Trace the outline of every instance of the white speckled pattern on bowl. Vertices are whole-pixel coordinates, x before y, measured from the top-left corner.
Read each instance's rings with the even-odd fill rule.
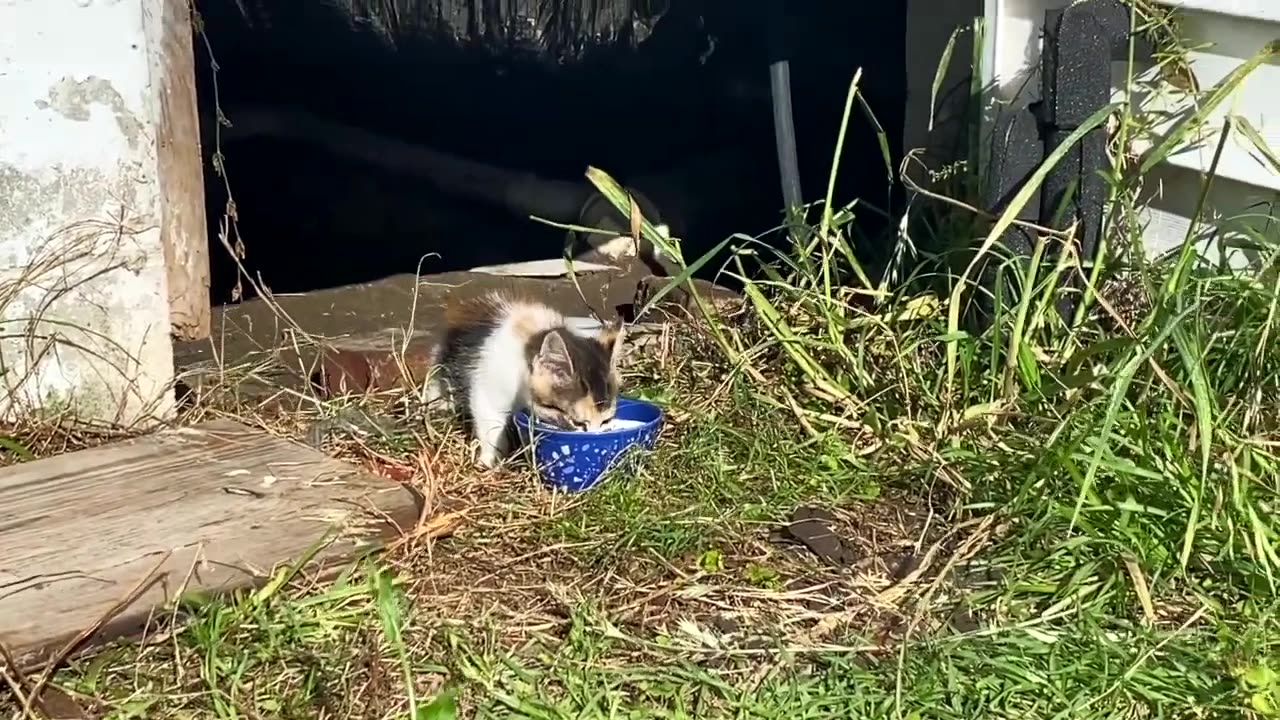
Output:
[[[664,415],[659,407],[649,402],[628,398],[619,398],[617,418],[641,421],[642,425],[595,433],[561,430],[541,425],[531,425],[531,419],[526,412],[517,413],[515,419],[522,442],[527,446],[532,446],[532,458],[541,478],[550,486],[572,492],[580,492],[593,488],[610,469],[623,469],[634,455],[633,449],[653,450],[661,428]]]

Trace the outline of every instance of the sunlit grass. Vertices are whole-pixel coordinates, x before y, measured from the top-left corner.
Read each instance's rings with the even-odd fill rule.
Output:
[[[666,406],[669,428],[639,474],[538,512],[510,508],[475,533],[430,548],[431,558],[405,570],[364,565],[330,584],[293,579],[275,592],[188,603],[162,643],[104,651],[59,676],[61,687],[101,700],[111,717],[450,717],[455,704],[467,716],[553,718],[1016,718],[1273,717],[1280,713],[1280,631],[1276,511],[1280,493],[1280,248],[1275,237],[1254,232],[1255,264],[1230,273],[1200,256],[1206,208],[1178,251],[1161,258],[1139,257],[1142,175],[1180,146],[1257,66],[1277,53],[1268,46],[1159,135],[1141,107],[1117,101],[1085,125],[1117,127],[1103,255],[1079,258],[1069,231],[1040,232],[1029,258],[1012,257],[997,241],[1031,195],[1027,190],[996,219],[966,211],[982,178],[962,171],[950,179],[951,203],[916,202],[887,264],[862,263],[852,236],[859,205],[834,206],[831,197],[776,238],[730,238],[727,268],[743,285],[751,327],[723,321],[695,291],[703,342],[678,350],[692,362],[634,379],[632,387]],[[805,504],[836,508],[867,563],[834,570],[769,542],[768,534]],[[840,142],[888,142],[848,135],[852,112],[870,113],[853,79]],[[442,611],[428,599],[445,593],[478,598],[471,614]],[[665,238],[637,215],[636,230],[684,264],[677,239]],[[875,570],[873,563],[904,548],[920,573]],[[1213,139],[1260,142],[1252,126],[1231,118]],[[619,208],[631,207],[609,175],[593,169],[588,176]],[[1105,288],[1124,277],[1141,301],[1125,307]],[[1162,19],[1144,6],[1134,25],[1159,29]],[[690,259],[677,284],[719,257]],[[884,537],[872,507],[899,523]],[[457,583],[428,594],[412,581]],[[1073,300],[1074,314],[1059,313],[1062,298]],[[725,617],[741,631],[713,629]],[[453,554],[452,576],[436,577]],[[1031,180],[1042,181],[1056,155]]]

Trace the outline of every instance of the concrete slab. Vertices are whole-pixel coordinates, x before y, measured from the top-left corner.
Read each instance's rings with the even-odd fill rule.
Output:
[[[428,370],[427,359],[449,299],[473,297],[495,289],[509,289],[542,299],[567,315],[611,319],[626,317],[635,301],[669,279],[653,277],[641,262],[633,262],[614,272],[592,273],[577,277],[577,286],[568,278],[506,277],[468,271],[418,277],[404,274],[376,282],[275,298],[276,307],[261,299],[215,310],[213,339],[176,344],[175,357],[181,382],[193,389],[224,382],[223,369],[254,365],[256,377],[239,385],[240,393],[269,395],[279,388],[310,389],[315,382],[322,391],[336,393],[388,388],[423,378]],[[731,291],[698,281],[710,296],[737,298]],[[678,290],[668,296],[677,303],[684,293]],[[302,337],[296,328],[311,337]]]
[[[305,388],[321,370],[325,356],[347,369],[352,387],[399,382],[402,370],[396,357],[410,361],[414,375],[424,371],[427,351],[435,339],[447,299],[474,297],[494,289],[508,289],[541,298],[567,315],[597,315],[608,320],[618,316],[618,307],[629,305],[648,270],[638,264],[614,271],[579,275],[577,287],[567,278],[513,277],[471,272],[458,272],[418,277],[403,274],[375,282],[274,298],[274,303],[258,299],[214,310],[212,339],[175,344],[175,361],[181,381],[192,388],[221,381],[221,369],[255,364],[259,377],[243,388],[248,392],[282,387]]]

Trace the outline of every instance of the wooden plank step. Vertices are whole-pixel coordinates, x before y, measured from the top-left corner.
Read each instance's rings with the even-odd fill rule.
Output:
[[[36,667],[84,630],[90,629],[145,581],[145,590],[86,641],[92,644],[140,632],[153,612],[186,591],[223,592],[260,583],[279,565],[295,561],[336,526],[340,535],[315,561],[329,567],[351,557],[401,529],[411,529],[421,512],[419,498],[407,488],[301,445],[225,419],[0,469],[0,642],[27,668]]]

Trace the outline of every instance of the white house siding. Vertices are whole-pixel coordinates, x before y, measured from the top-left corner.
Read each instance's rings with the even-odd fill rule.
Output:
[[[1207,127],[1205,141],[1178,154],[1149,174],[1143,187],[1150,205],[1145,243],[1149,252],[1156,253],[1178,246],[1185,237],[1206,170],[1211,162],[1224,111],[1243,116],[1280,152],[1280,65],[1265,65],[1257,70],[1233,98],[1225,103]],[[987,42],[983,72],[990,99],[1007,107],[1019,107],[1039,98],[1039,82],[1027,80],[1039,63],[1041,31],[1045,10],[1070,6],[1061,0],[990,0],[958,3],[953,0],[912,0],[911,14],[918,24],[934,22],[931,17],[969,12],[986,17]],[[1172,0],[1166,4],[1177,8],[1187,46],[1197,49],[1190,54],[1191,67],[1202,89],[1208,88],[1271,41],[1280,38],[1280,3],[1276,0]],[[1269,218],[1280,195],[1280,176],[1237,135],[1223,154],[1208,204],[1214,221],[1198,231],[1201,236],[1235,237],[1245,224],[1275,239],[1278,235]],[[908,58],[908,65],[921,77],[941,52],[945,38],[932,48],[916,48],[932,56],[927,62],[920,57]],[[928,115],[928,97],[911,99],[908,116]],[[1118,93],[1122,89],[1126,73],[1124,61],[1113,64],[1114,85]],[[1244,262],[1248,257],[1228,251],[1231,262]],[[919,141],[919,133],[913,134],[908,120],[908,143]],[[949,16],[935,21],[956,23]]]

